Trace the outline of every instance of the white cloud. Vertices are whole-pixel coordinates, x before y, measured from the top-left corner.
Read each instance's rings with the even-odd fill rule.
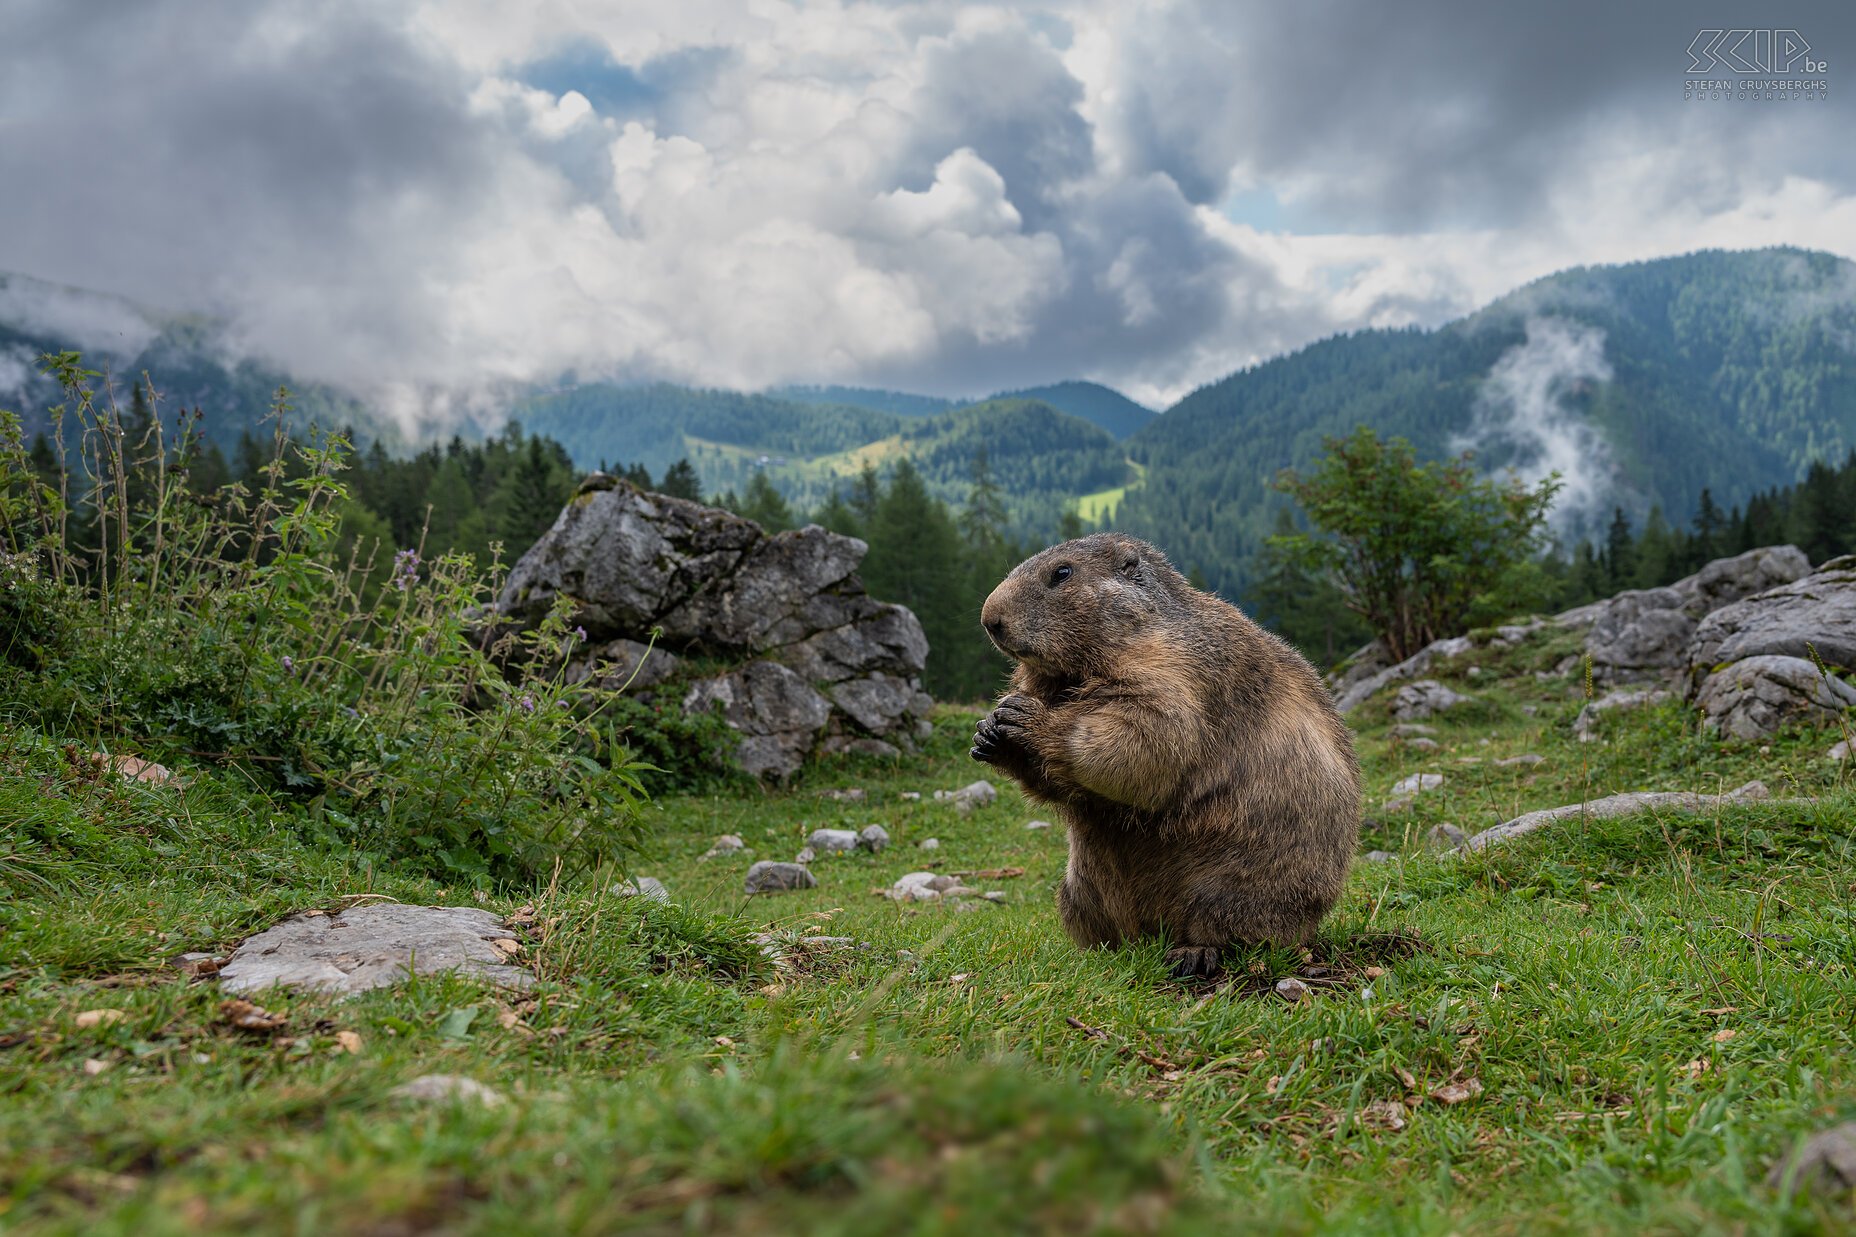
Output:
[[[1534,45],[1563,35],[1545,19],[1463,20],[1468,8],[1427,0],[1396,20],[1364,6],[1343,20],[1288,6],[1050,0],[1049,4],[787,3],[776,0],[430,0],[414,4],[248,5],[229,18],[168,0],[74,30],[65,7],[35,0],[0,53],[0,181],[34,189],[0,199],[0,266],[235,318],[243,347],[425,412],[486,405],[512,384],[573,372],[735,386],[846,380],[963,394],[1085,375],[1161,404],[1228,371],[1343,328],[1437,322],[1566,265],[1648,257],[1708,245],[1794,244],[1845,250],[1856,233],[1856,174],[1822,142],[1840,123],[1833,111],[1695,112],[1656,92],[1632,66],[1693,21],[1675,4],[1632,9],[1616,48],[1547,71]],[[610,56],[605,78],[538,85],[534,66],[573,47]],[[1261,188],[1284,204],[1284,226],[1264,231],[1218,213],[1229,193]],[[69,173],[73,131],[117,191]],[[95,89],[97,62],[123,65],[112,90]]]

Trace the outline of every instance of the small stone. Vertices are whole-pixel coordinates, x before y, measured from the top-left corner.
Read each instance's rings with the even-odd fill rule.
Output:
[[[805,866],[795,863],[784,863],[772,861],[758,861],[750,867],[745,877],[744,888],[748,894],[767,894],[814,888],[818,885],[817,879]]]
[[[1468,677],[1479,677],[1482,672],[1479,666],[1472,665],[1467,668],[1465,672]]]
[[[1392,787],[1392,794],[1397,795],[1413,795],[1435,789],[1443,784],[1444,778],[1442,774],[1418,773],[1402,779]]]
[[[1530,766],[1543,763],[1545,757],[1532,753],[1525,753],[1511,757],[1499,759],[1494,762],[1497,767]]]
[[[964,813],[970,812],[976,808],[989,806],[997,799],[997,791],[989,781],[979,780],[953,791],[935,791],[935,797],[937,801],[951,802],[957,810]]]
[[[416,1078],[393,1089],[390,1094],[393,1098],[422,1102],[449,1102],[453,1103],[476,1102],[490,1108],[498,1107],[506,1102],[504,1096],[496,1090],[465,1076],[450,1074],[428,1074]]]
[[[1426,843],[1431,849],[1441,851],[1452,851],[1460,849],[1467,840],[1467,833],[1458,826],[1448,823],[1440,823],[1429,830],[1426,836]]]
[[[1789,1178],[1795,1189],[1845,1192],[1856,1186],[1856,1122],[1849,1122],[1815,1133],[1793,1153],[1775,1164],[1768,1177],[1768,1186],[1774,1189],[1782,1188]]]
[[[89,1058],[82,1063],[82,1071],[89,1076],[100,1075],[109,1068],[108,1062],[94,1058]]]
[[[702,858],[707,859],[739,852],[745,849],[745,844],[742,838],[737,835],[724,834],[716,838],[711,847]]]
[[[1363,861],[1374,863],[1383,863],[1391,861],[1397,857],[1393,852],[1377,849],[1368,852],[1362,856]]]
[[[1040,820],[1031,820],[1023,827],[1029,831],[1047,830],[1053,827],[1051,822]]]
[[[1840,762],[1849,758],[1852,748],[1850,740],[1843,740],[1831,747],[1827,753],[1827,758],[1834,762]]]
[[[1417,737],[1404,741],[1404,746],[1409,749],[1424,752],[1434,752],[1441,749],[1441,745],[1435,740],[1423,737]]]
[[[1389,728],[1389,736],[1395,739],[1405,739],[1417,737],[1428,737],[1435,736],[1438,730],[1433,726],[1421,723],[1398,723]]]
[[[1483,1086],[1478,1079],[1472,1077],[1457,1082],[1444,1084],[1432,1090],[1431,1098],[1444,1105],[1451,1106],[1473,1099],[1483,1093]]]
[[[74,1023],[77,1027],[86,1029],[100,1027],[106,1027],[124,1019],[128,1015],[120,1009],[100,1008],[80,1012],[74,1016]]]
[[[1469,702],[1471,698],[1457,693],[1435,680],[1422,680],[1402,686],[1395,696],[1391,706],[1392,717],[1401,722],[1419,721]]]
[[[1411,796],[1397,795],[1386,800],[1382,806],[1382,810],[1387,813],[1394,813],[1406,811],[1411,807],[1413,800]]]
[[[793,862],[804,865],[809,864],[815,860],[817,856],[816,852],[810,845],[801,849],[796,855]]]
[[[898,901],[936,901],[972,897],[979,891],[964,886],[958,877],[923,871],[904,874],[885,892],[885,896]]]
[[[921,792],[901,792],[899,797],[905,801],[919,801],[922,797]]]
[[[920,841],[919,848],[925,850],[937,850],[940,846],[939,838],[931,837]]]
[[[1306,983],[1299,979],[1290,977],[1279,980],[1275,985],[1274,990],[1277,995],[1292,1003],[1299,1002],[1308,996],[1309,989]]]
[[[872,853],[879,853],[890,844],[890,834],[881,824],[872,824],[859,831],[856,835],[856,845]]]
[[[987,891],[982,896],[986,901],[998,903],[1003,903],[1006,899],[1006,895],[1004,891]]]
[[[822,797],[837,801],[852,802],[862,802],[866,797],[865,791],[860,788],[851,788],[847,789],[834,789],[821,792]]]
[[[612,886],[612,892],[622,896],[641,896],[654,901],[667,903],[670,899],[667,889],[658,879],[647,876],[641,876],[634,882],[628,881]]]
[[[813,831],[807,841],[807,846],[816,852],[822,854],[851,852],[858,848],[859,836],[856,831],[845,829],[832,829],[822,828]]]
[[[1520,711],[1527,716],[1536,716],[1539,711],[1539,707],[1531,703],[1525,703],[1520,706]]]

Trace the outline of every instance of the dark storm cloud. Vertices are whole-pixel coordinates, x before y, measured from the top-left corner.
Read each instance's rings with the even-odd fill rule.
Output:
[[[179,1],[73,5],[51,1],[11,6],[0,71],[0,266],[124,293],[154,305],[223,307],[241,313],[260,301],[292,318],[339,320],[343,337],[368,339],[367,351],[392,352],[418,320],[422,308],[416,284],[386,285],[378,275],[443,260],[442,248],[493,169],[486,132],[464,110],[468,79],[359,5],[307,7]]]
[[[1696,187],[1706,191],[1709,172],[1726,161],[1738,172],[1769,174],[1810,169],[1847,189],[1856,183],[1856,144],[1847,140],[1856,92],[1856,6],[1841,2],[1707,9],[1667,2],[1621,4],[1591,0],[1531,5],[1414,0],[1398,4],[1195,3],[1168,7],[1130,29],[1120,47],[1120,87],[1130,95],[1113,124],[1135,167],[1165,171],[1196,202],[1216,202],[1228,191],[1233,170],[1257,182],[1286,181],[1303,207],[1349,229],[1379,230],[1448,224],[1501,225],[1527,218],[1541,205],[1554,181],[1609,144],[1648,150],[1677,141],[1693,151]],[[1831,65],[1829,102],[1683,102],[1689,45],[1704,26],[1796,28]]]

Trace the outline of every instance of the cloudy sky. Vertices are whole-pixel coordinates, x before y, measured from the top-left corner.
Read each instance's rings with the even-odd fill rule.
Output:
[[[797,4],[762,0],[363,0],[0,0],[0,269],[231,318],[244,347],[360,390],[482,389],[573,374],[747,387],[833,381],[964,395],[1082,375],[1159,405],[1235,368],[1344,328],[1444,320],[1557,268],[1718,247],[1789,243],[1856,255],[1856,5],[1599,4],[1126,2]],[[1703,26],[1791,27],[1826,66],[1826,99],[1684,99],[1690,46]]]

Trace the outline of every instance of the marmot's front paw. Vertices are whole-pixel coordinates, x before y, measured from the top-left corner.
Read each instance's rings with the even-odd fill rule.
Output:
[[[1034,750],[1030,730],[1031,723],[1042,713],[1044,706],[1033,698],[1018,693],[1004,697],[994,711],[978,723],[970,756],[975,760],[1004,767],[1022,764]]]
[[[1216,977],[1221,971],[1221,952],[1217,947],[1195,946],[1181,946],[1168,950],[1164,956],[1173,976],[1180,979]]]
[[[1003,698],[987,720],[992,721],[1001,740],[1028,752],[1035,749],[1031,731],[1033,726],[1043,715],[1046,706],[1031,696],[1015,693]]]

